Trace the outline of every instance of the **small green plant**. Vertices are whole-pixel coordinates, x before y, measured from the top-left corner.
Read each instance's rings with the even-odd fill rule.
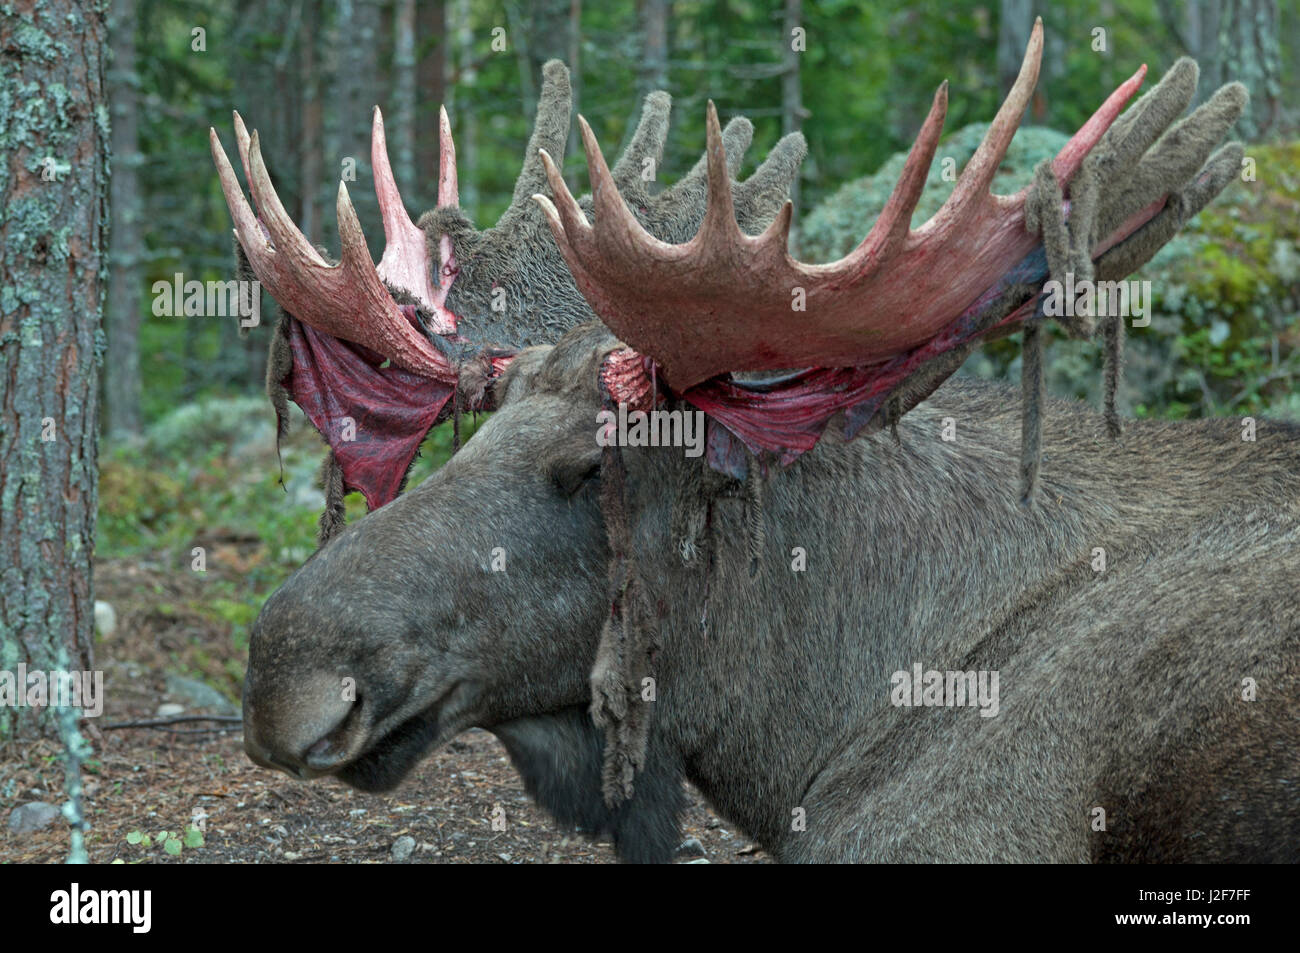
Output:
[[[181,833],[163,830],[152,836],[137,830],[127,833],[126,840],[128,844],[149,850],[156,844],[160,846],[165,854],[172,856],[180,856],[184,848],[196,849],[204,846],[204,835],[196,826],[189,826]]]

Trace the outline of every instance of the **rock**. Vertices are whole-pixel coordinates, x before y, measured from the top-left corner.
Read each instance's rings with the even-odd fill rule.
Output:
[[[169,672],[166,677],[166,684],[168,695],[180,701],[188,702],[192,707],[219,714],[236,714],[235,705],[220,692],[204,682]]]
[[[164,703],[157,708],[156,712],[156,716],[162,718],[177,716],[183,714],[185,710],[184,706],[173,703]]]
[[[15,808],[10,814],[8,822],[8,828],[11,833],[22,834],[38,831],[50,826],[61,817],[60,807],[44,802],[37,801],[28,803]]]
[[[96,600],[94,604],[94,623],[97,634],[102,638],[106,639],[112,636],[117,626],[116,612],[111,604],[104,601]]]
[[[692,837],[687,839],[678,847],[677,852],[678,856],[703,857],[707,854],[706,850],[702,844],[697,838]]]
[[[404,862],[409,859],[414,850],[416,842],[412,836],[402,836],[397,839],[392,846],[391,851],[392,859],[396,862]]]
[[[710,861],[706,858],[697,858],[692,860],[686,861],[686,863],[691,864],[710,864]]]

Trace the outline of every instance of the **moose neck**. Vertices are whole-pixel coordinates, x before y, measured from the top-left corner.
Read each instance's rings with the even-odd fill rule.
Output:
[[[828,434],[814,451],[763,481],[765,537],[758,572],[752,576],[744,498],[717,499],[710,522],[715,563],[706,585],[705,559],[684,566],[677,540],[665,539],[680,487],[700,461],[673,456],[644,470],[635,498],[651,502],[638,512],[637,548],[650,600],[665,609],[654,731],[667,732],[688,776],[719,808],[772,850],[789,836],[791,809],[837,750],[890,722],[879,715],[891,704],[891,675],[902,670],[968,670],[983,641],[1022,602],[1066,572],[1088,572],[1092,547],[1112,543],[1116,525],[1138,530],[1145,515],[1106,496],[1090,453],[1049,471],[1041,503],[1026,508],[1016,499],[1019,412],[1001,388],[953,381],[899,425],[899,441],[886,432],[847,443]],[[1101,418],[1084,413],[1062,416],[1053,419],[1101,436]],[[1103,440],[1071,433],[1080,445]]]

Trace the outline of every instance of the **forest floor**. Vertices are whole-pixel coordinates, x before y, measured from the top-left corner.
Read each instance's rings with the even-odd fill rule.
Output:
[[[208,574],[179,571],[136,559],[101,560],[96,569],[96,596],[113,603],[118,616],[115,634],[97,645],[97,667],[105,672],[103,716],[84,721],[94,752],[84,771],[91,862],[240,863],[613,863],[612,845],[562,828],[527,797],[520,779],[497,740],[485,731],[471,730],[425,759],[397,790],[385,795],[364,794],[331,779],[306,784],[254,765],[243,753],[241,727],[231,724],[180,723],[166,729],[112,729],[116,722],[153,719],[161,704],[182,704],[187,715],[237,711],[237,683],[247,657],[228,625],[204,611],[215,575],[234,573],[258,552],[255,540],[213,538]],[[35,833],[14,834],[4,822],[14,807],[33,801],[63,803],[63,767],[58,746],[48,741],[0,747],[0,862],[56,863],[67,857],[68,831],[63,820]],[[698,849],[681,853],[678,862],[751,863],[769,859],[730,825],[713,815],[696,791],[690,790],[682,837],[698,841]],[[219,689],[227,698],[205,706],[177,697],[166,673],[181,673]],[[178,833],[192,826],[199,827],[203,846],[184,845],[178,855],[166,852],[160,832]],[[505,830],[492,829],[497,807],[504,809]]]

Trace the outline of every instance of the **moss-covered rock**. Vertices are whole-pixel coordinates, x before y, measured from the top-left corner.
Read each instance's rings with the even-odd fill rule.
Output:
[[[803,219],[799,242],[801,258],[808,261],[829,261],[844,255],[859,243],[882,210],[903,168],[907,152],[899,152],[886,161],[875,174],[847,183]],[[974,153],[988,128],[988,123],[977,123],[966,126],[950,135],[938,147],[927,177],[926,185],[913,216],[913,227],[917,227],[936,213],[951,193],[958,175]],[[1054,156],[1068,141],[1068,136],[1046,127],[1024,127],[1018,131],[994,179],[993,190],[1002,193],[1014,193],[1030,182],[1034,168],[1040,160]]]

